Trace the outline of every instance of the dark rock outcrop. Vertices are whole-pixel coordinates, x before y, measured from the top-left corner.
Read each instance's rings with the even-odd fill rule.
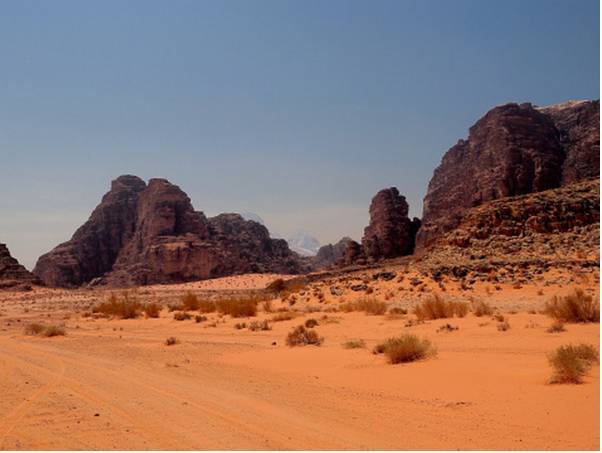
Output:
[[[141,194],[146,188],[146,182],[135,176],[125,175],[118,178],[112,182],[110,191],[104,195],[100,204],[95,208],[87,222],[82,225],[74,234],[70,240],[58,246],[48,253],[39,258],[33,271],[46,285],[63,287],[80,285],[102,275],[111,270],[122,248],[132,237],[136,228],[138,200]]]
[[[0,288],[17,288],[32,284],[33,283],[37,283],[37,280],[32,273],[31,273],[14,258],[11,255],[6,245],[1,243],[0,244]]]
[[[74,234],[73,238],[40,258],[33,272],[49,285],[68,287],[89,283],[121,286],[179,282],[249,272],[271,272],[296,273],[304,269],[303,260],[289,250],[284,240],[273,240],[264,226],[252,221],[245,221],[239,214],[225,214],[209,219],[201,212],[195,211],[188,196],[177,186],[163,179],[151,179],[148,184],[135,176],[122,176],[113,182],[110,192],[106,194],[87,222]]]
[[[319,269],[327,268],[336,264],[342,260],[345,254],[348,244],[354,241],[348,237],[344,237],[335,244],[328,244],[320,248],[313,260],[315,267]]]
[[[393,187],[378,192],[372,200],[370,208],[370,224],[365,228],[362,243],[363,254],[370,260],[377,260],[407,255],[413,252],[416,227],[408,217],[408,205],[404,197],[400,195],[397,189]]]
[[[456,227],[469,209],[491,200],[536,192],[558,187],[584,178],[599,175],[599,101],[580,103],[571,103],[539,109],[529,104],[508,104],[493,108],[470,129],[468,140],[461,140],[445,154],[440,165],[435,171],[424,200],[422,224],[417,239],[418,246],[422,247],[430,244],[439,237]]]
[[[599,135],[600,113],[599,99],[594,101],[571,101],[538,109],[552,119],[559,133],[560,143],[565,151],[565,158],[562,168],[562,186],[578,181],[599,176],[600,139]]]
[[[489,281],[510,280],[524,273],[525,282],[533,279],[524,270],[529,269],[540,274],[547,270],[555,268],[569,268],[573,271],[600,268],[600,185],[596,178],[541,192],[495,200],[469,210],[456,228],[437,239],[428,252],[417,258],[417,266],[427,269],[435,275],[447,275],[463,279],[469,272],[473,272],[473,277]]]

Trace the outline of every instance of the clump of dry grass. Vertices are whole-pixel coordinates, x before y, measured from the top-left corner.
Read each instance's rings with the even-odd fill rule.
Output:
[[[279,312],[272,316],[271,318],[271,322],[279,322],[291,320],[295,318],[298,314],[296,312],[292,311],[285,311],[283,312]]]
[[[563,323],[559,321],[557,321],[552,324],[548,328],[546,331],[549,333],[560,333],[566,331],[566,330]]]
[[[200,315],[195,315],[195,317],[194,318],[196,323],[200,323],[206,321],[208,318],[206,316]]]
[[[362,339],[355,339],[353,340],[349,340],[345,342],[342,343],[342,347],[346,349],[356,349],[365,348],[366,346],[365,341]]]
[[[459,330],[459,328],[458,326],[454,326],[448,323],[444,325],[443,325],[437,329],[437,332],[451,332]]]
[[[401,336],[387,339],[385,342],[379,344],[375,347],[373,352],[377,354],[383,353],[387,356],[388,360],[391,364],[406,363],[429,358],[436,356],[436,350],[432,344],[428,339],[422,339],[414,335],[406,334]]]
[[[311,328],[315,327],[319,325],[319,323],[316,319],[312,318],[308,319],[307,319],[304,324],[306,328]]]
[[[184,295],[182,296],[181,301],[180,310],[187,311],[194,311],[199,310],[200,302],[197,296],[193,293],[189,291]]]
[[[311,329],[306,329],[303,325],[299,325],[288,334],[286,338],[286,344],[292,347],[297,346],[314,345],[319,346],[323,342],[323,338],[319,336],[315,330]]]
[[[173,318],[174,320],[179,321],[188,320],[192,318],[192,315],[187,312],[175,312]]]
[[[368,297],[363,297],[354,301],[340,304],[339,309],[344,312],[362,311],[367,314],[374,315],[382,315],[386,313],[387,309],[387,305],[384,301],[380,301],[374,298]]]
[[[29,323],[25,328],[25,334],[30,335],[42,336],[47,337],[62,336],[66,335],[65,328],[61,326],[51,325],[46,325],[39,323]]]
[[[98,305],[93,310],[93,312],[107,316],[115,316],[122,319],[132,319],[139,316],[142,308],[142,306],[138,301],[136,296],[128,291],[123,291],[119,299],[115,293],[110,294],[109,300]]]
[[[510,325],[507,320],[502,322],[498,323],[497,328],[498,331],[506,331],[510,329]]]
[[[216,306],[218,312],[224,315],[229,315],[235,318],[256,316],[257,310],[258,300],[254,298],[248,298],[238,297],[240,298],[225,299],[217,301]]]
[[[269,323],[267,319],[263,321],[254,321],[249,324],[248,329],[252,331],[267,331],[272,330],[272,328]]]
[[[549,357],[550,364],[554,369],[554,373],[549,383],[581,383],[583,378],[593,363],[599,363],[599,352],[593,345],[581,344],[577,346],[569,345],[562,346],[556,349]]]
[[[481,301],[473,301],[472,304],[471,308],[475,316],[479,317],[486,316],[491,316],[493,313],[493,309],[490,305],[485,302]]]
[[[449,318],[456,316],[459,317],[464,317],[468,311],[468,305],[462,302],[446,301],[441,297],[436,294],[428,297],[417,306],[414,308],[414,313],[419,320],[429,320]]]
[[[165,345],[169,346],[174,345],[179,343],[179,340],[175,337],[172,336],[172,337],[167,338],[165,342]]]
[[[161,305],[160,305],[156,303],[148,303],[143,306],[142,309],[147,317],[150,318],[159,318],[161,309],[162,309]]]
[[[600,306],[599,301],[595,300],[592,296],[587,294],[580,288],[576,288],[570,293],[563,297],[554,296],[551,301],[546,304],[545,313],[560,322],[587,323],[593,322],[600,323]]]

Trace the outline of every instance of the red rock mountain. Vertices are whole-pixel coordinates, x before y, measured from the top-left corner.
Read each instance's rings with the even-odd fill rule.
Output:
[[[370,224],[365,228],[362,240],[362,248],[364,256],[371,260],[377,260],[412,254],[414,247],[414,240],[416,232],[416,227],[408,217],[408,205],[404,196],[400,195],[396,187],[380,190],[373,198],[370,207]]]
[[[238,214],[223,214],[208,220],[202,212],[195,211],[187,195],[177,186],[163,179],[151,179],[148,184],[136,176],[125,175],[112,182],[111,189],[103,198],[86,223],[76,231],[71,240],[58,246],[39,258],[33,273],[49,285],[65,287],[76,286],[88,283],[124,286],[187,281],[247,272],[273,272],[296,273],[305,269],[304,261],[290,250],[284,240],[271,239],[265,227],[253,221],[246,221]]]
[[[581,101],[561,104],[544,108],[536,108],[529,104],[507,104],[493,108],[470,128],[468,140],[461,140],[444,155],[429,184],[424,201],[422,226],[418,234],[417,243],[419,247],[431,244],[439,237],[456,227],[468,210],[485,202],[501,198],[543,191],[599,175],[599,101]]]
[[[37,283],[37,279],[24,266],[20,265],[16,259],[12,257],[6,245],[1,243],[0,244],[0,288],[13,288],[33,283]]]
[[[319,269],[327,268],[336,264],[341,261],[349,244],[354,241],[348,237],[344,237],[335,244],[329,244],[321,246],[313,260],[315,267]]]

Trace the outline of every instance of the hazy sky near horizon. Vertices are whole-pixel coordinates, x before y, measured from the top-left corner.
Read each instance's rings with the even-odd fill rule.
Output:
[[[469,127],[492,106],[513,101],[545,105],[570,99],[599,98],[599,3],[594,0],[537,1],[427,0],[367,1],[262,0],[186,1],[6,1],[0,0],[0,242],[6,242],[13,255],[31,270],[38,256],[71,237],[109,188],[110,181],[121,174],[167,178],[188,193],[196,209],[209,214],[247,211],[259,214],[271,229],[285,236],[300,228],[312,232],[323,244],[347,235],[360,240],[372,196],[381,188],[395,186],[407,197],[412,215],[420,216],[427,183],[445,151],[466,134]]]

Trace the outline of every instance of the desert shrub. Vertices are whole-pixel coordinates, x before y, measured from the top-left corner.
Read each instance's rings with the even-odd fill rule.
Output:
[[[506,321],[502,321],[504,322],[498,323],[497,328],[498,331],[506,331],[510,329],[510,324]]]
[[[277,322],[286,321],[294,319],[297,315],[297,313],[292,311],[285,311],[283,312],[279,312],[272,316],[271,318],[271,322]]]
[[[241,317],[249,317],[256,316],[258,301],[252,298],[234,298],[232,299],[226,299],[217,301],[216,305],[218,312],[225,315],[229,315],[236,318]]]
[[[503,322],[505,321],[505,317],[501,314],[495,314],[493,317],[494,320],[498,322]]]
[[[491,316],[493,313],[493,309],[490,305],[485,302],[481,301],[473,301],[472,304],[471,308],[475,316],[479,317],[486,316]]]
[[[468,311],[468,307],[466,303],[449,301],[446,301],[437,294],[428,297],[417,306],[414,308],[414,313],[419,320],[428,320],[449,318],[455,316],[464,317]]]
[[[235,329],[239,330],[243,329],[247,327],[247,324],[243,322],[244,323],[236,323],[234,326]]]
[[[546,304],[545,313],[558,321],[578,323],[600,322],[600,306],[599,301],[595,300],[592,296],[585,293],[582,289],[576,288],[570,293],[563,297],[554,296],[551,301]]]
[[[41,334],[44,330],[45,329],[45,325],[38,323],[31,323],[26,326],[24,330],[25,334],[30,335],[37,335]]]
[[[195,315],[195,317],[194,318],[196,323],[200,323],[206,321],[208,318],[206,316],[200,315]]]
[[[361,339],[356,339],[354,340],[349,340],[343,343],[342,342],[342,347],[346,349],[354,349],[365,348],[366,346],[365,341]]]
[[[285,282],[282,278],[278,278],[266,286],[266,290],[272,292],[279,293],[285,290],[286,287]]]
[[[273,305],[271,300],[267,300],[262,303],[262,310],[266,313],[272,313],[274,310]]]
[[[162,307],[159,304],[155,303],[147,303],[149,304],[145,304],[142,308],[147,317],[152,318],[159,318]]]
[[[67,334],[66,333],[65,328],[61,326],[51,325],[46,325],[38,323],[30,323],[25,328],[25,333],[28,335],[44,336],[45,337],[63,336]]]
[[[393,315],[405,315],[408,313],[407,309],[398,307],[393,307],[389,309],[388,314]]]
[[[265,321],[254,321],[249,324],[248,329],[252,331],[267,331],[272,330],[272,328],[267,320],[263,320]]]
[[[189,291],[181,297],[181,301],[180,310],[187,311],[194,311],[199,309],[200,302],[197,296],[193,293]]]
[[[319,325],[319,323],[316,319],[310,318],[311,319],[307,319],[304,324],[306,328],[311,328],[315,327]]]
[[[296,346],[314,345],[319,346],[323,342],[323,338],[319,337],[316,331],[312,329],[306,329],[303,325],[299,325],[288,334],[286,338],[286,344],[291,347]]]
[[[179,340],[176,338],[172,336],[172,337],[167,338],[165,342],[165,345],[169,346],[174,345],[179,343]]]
[[[110,294],[109,300],[98,305],[93,310],[94,313],[98,313],[107,316],[115,316],[124,319],[131,319],[139,317],[142,306],[137,300],[136,296],[127,291],[124,291],[119,299],[115,293]]]
[[[192,318],[192,315],[187,312],[175,312],[173,318],[174,320],[179,321],[188,320]]]
[[[216,311],[216,303],[210,300],[199,300],[197,310],[201,313],[212,313]]]
[[[554,373],[550,381],[552,383],[580,383],[593,363],[599,363],[599,352],[595,346],[584,344],[576,346],[571,345],[561,346],[554,351],[549,357],[549,362],[554,369]]]
[[[367,314],[374,315],[381,315],[385,314],[387,309],[387,305],[384,301],[380,301],[374,298],[362,297],[354,301],[340,304],[339,309],[344,312],[362,311]]]
[[[443,325],[437,329],[437,332],[450,332],[454,331],[459,330],[459,327],[457,326],[452,326],[452,325],[448,323],[444,325]]]
[[[411,362],[428,358],[436,355],[436,350],[428,339],[422,339],[414,335],[405,334],[401,336],[388,339],[374,348],[374,353],[384,353],[387,357],[389,362],[392,364]]]
[[[558,333],[566,331],[566,330],[563,323],[559,321],[557,321],[550,325],[550,326],[547,330],[548,333]]]

